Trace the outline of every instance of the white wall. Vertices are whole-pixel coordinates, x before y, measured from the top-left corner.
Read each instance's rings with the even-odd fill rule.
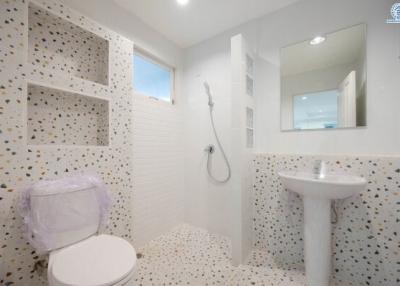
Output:
[[[309,0],[298,2],[283,9],[233,29],[186,51],[188,53],[201,47],[204,52],[201,58],[211,60],[214,49],[219,49],[219,53],[229,53],[227,44],[231,36],[240,33],[248,40],[256,53],[266,61],[265,66],[268,73],[264,75],[256,75],[260,78],[254,83],[257,90],[258,111],[256,126],[256,147],[257,152],[304,154],[395,155],[400,153],[400,114],[397,109],[400,104],[398,75],[400,71],[399,50],[399,25],[386,25],[386,20],[390,15],[390,9],[394,1],[390,0],[377,1],[373,0],[355,0],[351,1],[341,0],[334,1],[322,0]],[[312,131],[280,132],[280,91],[279,68],[279,48],[311,38],[318,34],[324,34],[360,23],[367,23],[367,127],[356,129]],[[190,62],[186,62],[185,66],[190,66]],[[266,86],[262,89],[256,85]]]
[[[230,88],[231,79],[230,58],[230,41],[208,41],[202,45],[198,45],[185,51],[184,80],[183,93],[185,97],[184,115],[185,121],[185,220],[189,223],[206,228],[214,232],[230,236],[232,224],[232,214],[231,187],[230,183],[222,185],[216,185],[208,178],[206,166],[207,158],[204,148],[209,144],[216,144],[212,131],[209,113],[207,96],[204,91],[203,82],[208,80],[214,100],[214,108],[215,124],[222,143],[226,150],[229,159],[231,158],[230,153],[230,126],[231,120],[230,113],[231,109]],[[226,173],[226,168],[219,150],[214,154],[213,167],[216,176],[223,177]]]
[[[185,50],[184,65],[185,127],[185,218],[189,222],[229,236],[229,227],[235,223],[229,215],[231,186],[213,186],[207,179],[203,149],[212,139],[211,129],[208,117],[207,99],[203,91],[202,80],[208,79],[214,92],[216,120],[217,127],[222,135],[224,145],[229,150],[229,105],[231,93],[230,87],[230,38],[241,32],[259,57],[256,61],[255,89],[256,111],[256,152],[296,154],[309,154],[388,155],[399,154],[400,146],[400,118],[397,110],[400,104],[398,75],[400,71],[399,56],[399,25],[385,25],[393,1],[358,0],[348,1],[308,0],[296,3],[281,10],[235,28],[202,43]],[[368,90],[367,117],[368,127],[359,129],[295,132],[280,132],[280,87],[279,48],[317,36],[360,23],[367,23],[368,28],[367,53]],[[221,158],[216,160],[219,165],[216,172],[224,172]]]
[[[183,221],[183,157],[184,151],[182,139],[183,122],[180,107],[168,103],[160,102],[136,95],[134,99],[133,116],[133,173],[134,185],[133,208],[133,226],[135,243],[141,245],[149,240],[162,234]]]
[[[397,111],[400,104],[400,97],[398,97],[400,64],[399,59],[399,26],[385,24],[386,20],[389,16],[389,10],[393,1],[356,0],[352,1],[325,1],[311,0],[301,2],[288,7],[258,21],[257,26],[266,28],[261,29],[258,49],[262,55],[269,63],[264,63],[264,75],[257,75],[266,81],[258,80],[255,84],[265,84],[264,90],[258,89],[257,97],[259,114],[257,122],[257,151],[272,153],[322,154],[379,155],[395,155],[400,153],[400,117]],[[309,38],[316,34],[325,33],[363,22],[368,24],[367,49],[367,123],[368,127],[359,129],[298,132],[281,132],[279,118],[280,103],[278,55],[280,47]]]
[[[167,63],[175,67],[181,66],[182,50],[162,35],[144,23],[137,17],[119,6],[112,0],[61,0],[65,5],[78,11],[108,28],[132,40],[138,46],[161,59]]]
[[[239,35],[231,39],[217,38],[185,51],[184,82],[183,92],[185,96],[185,185],[185,219],[188,223],[205,228],[214,233],[222,234],[231,238],[233,246],[233,260],[236,265],[243,262],[250,250],[252,242],[251,229],[251,214],[250,201],[248,189],[252,186],[250,170],[250,161],[249,150],[245,149],[246,143],[245,136],[246,106],[254,108],[252,100],[246,93],[245,80],[245,57],[247,50],[245,40]],[[217,148],[212,157],[212,173],[219,178],[224,178],[228,170],[216,142],[211,124],[208,104],[208,99],[203,86],[204,81],[209,82],[214,103],[214,109],[213,113],[218,134],[228,157],[232,172],[232,176],[229,182],[225,184],[217,184],[210,179],[207,170],[207,155],[203,149],[209,144],[214,144]]]
[[[136,17],[118,6],[111,0],[64,0],[65,5],[77,10],[106,27],[134,41],[135,45],[155,56],[164,62],[176,68],[176,104],[172,105],[167,103],[157,101],[138,95],[132,94],[133,100],[133,176],[134,182],[132,206],[133,210],[133,233],[135,245],[137,247],[158,236],[183,221],[183,190],[184,186],[183,155],[184,149],[182,135],[183,126],[182,103],[180,88],[182,56],[182,50],[161,35],[143,23]]]
[[[138,45],[174,66],[184,66],[183,93],[178,92],[177,108],[184,107],[184,137],[181,145],[177,145],[178,134],[161,148],[157,151],[170,149],[179,154],[179,150],[184,150],[184,211],[186,221],[218,233],[230,235],[233,224],[230,185],[216,186],[208,178],[206,170],[206,157],[203,150],[207,144],[214,143],[209,119],[207,101],[202,85],[205,78],[209,81],[214,94],[216,126],[229,156],[231,148],[229,141],[231,137],[229,129],[230,119],[231,72],[230,65],[230,38],[241,32],[262,60],[255,67],[262,72],[256,75],[255,85],[256,93],[256,146],[258,152],[313,154],[398,154],[400,147],[400,116],[398,110],[400,104],[398,75],[400,70],[399,59],[399,25],[388,25],[384,23],[389,16],[389,10],[394,0],[361,0],[345,1],[311,0],[301,1],[281,10],[233,29],[184,51],[184,59],[181,58],[181,50],[130,14],[106,0],[94,1],[63,0],[68,4],[102,24],[134,40]],[[368,23],[367,60],[368,79],[367,128],[360,129],[298,132],[280,132],[279,48],[311,38],[317,34],[332,32],[359,23]],[[179,156],[157,161],[150,151],[144,161],[153,159],[151,167],[147,167],[150,173],[140,178],[147,183],[140,189],[144,205],[152,205],[163,194],[169,194],[168,199],[158,206],[179,202],[179,195],[170,189],[164,193],[159,183],[151,179],[164,167],[174,166],[173,159],[179,160]],[[159,126],[154,130],[169,130],[173,131],[179,124],[174,109],[157,113],[158,108],[151,104],[138,104],[136,122],[143,120],[149,124],[139,130],[137,136],[145,141],[149,127]],[[144,218],[141,227],[148,233],[139,240],[144,240],[155,235],[161,225],[153,215],[148,224]],[[226,169],[218,152],[214,162],[216,176],[223,176]],[[167,128],[160,129],[163,123],[160,118],[170,115],[171,119]],[[170,210],[171,222],[176,221],[177,214]],[[145,217],[143,208],[138,217]],[[154,189],[152,196],[145,190]],[[145,121],[146,116],[150,116],[153,120]],[[177,183],[176,187],[183,190],[183,186]],[[149,114],[145,111],[154,108]],[[165,214],[160,211],[157,216]],[[162,151],[158,156],[164,156]]]
[[[230,131],[231,135],[231,149],[232,155],[230,160],[232,172],[230,195],[227,202],[233,206],[231,217],[232,223],[231,237],[232,245],[232,260],[234,265],[238,265],[244,262],[250,253],[253,245],[252,232],[252,200],[250,191],[254,185],[252,172],[253,163],[252,148],[248,148],[247,127],[247,108],[251,108],[254,112],[254,96],[250,96],[247,92],[247,76],[253,76],[253,73],[248,74],[247,57],[254,59],[254,56],[249,49],[245,38],[240,34],[231,38],[231,91],[230,95],[231,101],[231,127]]]

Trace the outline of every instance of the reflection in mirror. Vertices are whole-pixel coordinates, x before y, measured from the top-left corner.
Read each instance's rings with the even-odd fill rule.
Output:
[[[294,126],[295,129],[309,129],[332,128],[336,128],[338,124],[337,110],[337,99],[339,94],[339,90],[329,90],[325,91],[304,94],[295,96],[293,100]]]
[[[281,49],[281,130],[327,129],[366,126],[366,26],[362,24],[319,37]]]

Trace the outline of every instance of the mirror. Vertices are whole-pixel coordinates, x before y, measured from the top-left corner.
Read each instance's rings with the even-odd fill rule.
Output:
[[[280,53],[281,67],[281,130],[331,129],[336,128],[350,128],[366,126],[366,24],[361,24],[286,47],[282,48]]]

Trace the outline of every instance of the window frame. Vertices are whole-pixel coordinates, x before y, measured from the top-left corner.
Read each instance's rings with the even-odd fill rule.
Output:
[[[150,99],[161,103],[170,104],[175,104],[175,98],[176,92],[175,88],[176,78],[176,68],[168,64],[164,61],[145,50],[139,47],[135,46],[133,52],[132,60],[133,64],[132,75],[132,88],[134,95],[136,95]],[[171,85],[170,94],[170,100],[168,101],[160,99],[156,97],[136,90],[135,81],[135,72],[134,57],[137,55],[145,59],[154,64],[162,67],[171,72],[171,76],[170,85]]]

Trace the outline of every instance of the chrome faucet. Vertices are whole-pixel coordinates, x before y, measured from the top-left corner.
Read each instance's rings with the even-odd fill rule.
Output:
[[[313,174],[314,174],[316,178],[321,179],[325,178],[326,174],[326,163],[322,160],[316,160],[314,163],[313,170]]]

